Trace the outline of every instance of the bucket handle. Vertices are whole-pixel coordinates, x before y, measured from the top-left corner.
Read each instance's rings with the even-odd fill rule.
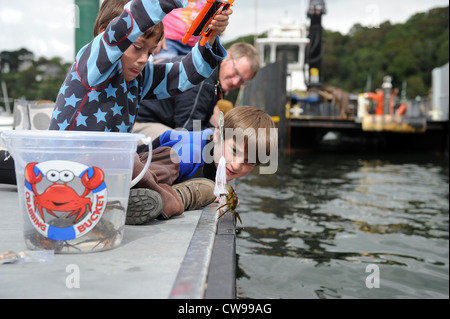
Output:
[[[139,174],[139,175],[134,178],[131,182],[130,184],[130,188],[131,188],[137,184],[143,177],[144,175],[147,171],[151,162],[151,152],[149,152],[149,156],[148,157],[145,165],[143,169]],[[151,142],[151,137],[144,137],[146,138],[142,138],[141,140],[145,145],[149,145]],[[7,146],[9,146],[9,144],[1,131],[0,133],[0,137],[6,142]],[[8,147],[8,151],[10,148],[12,147]],[[11,150],[9,153],[11,154]]]
[[[130,184],[130,188],[131,188],[137,184],[143,177],[144,175],[147,171],[151,162],[151,156],[152,154],[150,150],[149,153],[149,154],[145,165],[143,169],[139,174],[139,175],[134,178],[131,182]],[[146,145],[149,145],[151,142],[151,137],[147,137],[140,140]]]

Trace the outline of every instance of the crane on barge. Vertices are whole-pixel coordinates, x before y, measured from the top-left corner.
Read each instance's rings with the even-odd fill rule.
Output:
[[[306,84],[309,91],[321,88],[320,79],[323,50],[322,27],[322,15],[326,14],[325,0],[310,0],[307,12],[307,16],[310,20],[309,39],[309,44],[306,48],[305,63],[309,65],[309,76]]]

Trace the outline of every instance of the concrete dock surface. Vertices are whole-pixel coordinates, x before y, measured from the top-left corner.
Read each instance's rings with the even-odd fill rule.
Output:
[[[142,298],[159,299],[182,298],[187,299],[210,298],[235,298],[235,234],[230,213],[218,220],[217,204],[214,203],[200,210],[188,211],[179,216],[166,221],[154,220],[144,225],[134,226],[126,225],[122,242],[118,247],[106,251],[76,254],[54,254],[52,263],[40,263],[0,264],[0,298],[69,298],[95,299],[100,298]],[[21,252],[27,250],[23,237],[22,220],[16,186],[0,184],[0,252],[9,251]]]

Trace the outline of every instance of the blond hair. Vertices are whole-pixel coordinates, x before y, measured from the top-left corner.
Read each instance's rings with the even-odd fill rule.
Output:
[[[255,158],[253,163],[260,164],[265,161],[260,156],[269,156],[272,151],[277,150],[278,144],[278,136],[275,125],[272,119],[264,110],[250,106],[239,106],[228,111],[224,117],[224,130],[225,138],[229,137],[226,131],[231,131],[236,140],[241,133],[244,141],[244,150],[247,156],[251,156],[250,148],[253,147]],[[265,147],[265,154],[263,154],[259,147]],[[265,141],[265,145],[261,143]]]

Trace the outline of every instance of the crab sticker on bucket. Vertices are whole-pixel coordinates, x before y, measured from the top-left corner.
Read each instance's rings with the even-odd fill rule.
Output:
[[[56,160],[38,163],[34,162],[26,165],[25,170],[25,179],[24,196],[26,213],[35,229],[44,236],[51,239],[63,241],[77,238],[84,235],[94,228],[104,213],[107,201],[107,189],[104,180],[104,173],[99,167],[89,167],[83,164],[71,161]]]

